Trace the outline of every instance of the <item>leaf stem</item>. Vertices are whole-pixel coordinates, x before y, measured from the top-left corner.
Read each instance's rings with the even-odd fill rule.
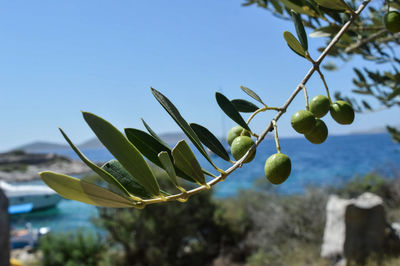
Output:
[[[306,106],[306,110],[309,111],[310,107],[309,106],[309,99],[306,87],[304,84],[303,88],[305,99]]]
[[[330,104],[332,104],[332,101],[330,95],[329,89],[328,87],[324,76],[320,70],[319,67],[315,70],[319,73],[321,80],[322,80],[325,87],[327,96],[329,100]]]
[[[265,107],[260,108],[251,114],[251,115],[248,119],[246,123],[247,123],[248,126],[249,124],[254,117],[259,113],[264,112],[268,110],[268,107],[265,106]]]
[[[274,130],[274,135],[275,139],[276,147],[278,153],[281,153],[281,150],[279,140],[278,134],[276,121],[274,120],[272,120],[272,122]]]

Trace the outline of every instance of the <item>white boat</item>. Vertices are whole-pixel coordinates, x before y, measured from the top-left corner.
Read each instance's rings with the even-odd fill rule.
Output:
[[[54,191],[48,187],[44,185],[12,185],[3,181],[0,181],[0,187],[8,198],[9,202],[9,210],[8,208],[10,214],[23,213],[30,212],[36,210],[50,208],[56,206],[62,198]]]
[[[39,241],[39,238],[47,233],[51,230],[47,227],[35,228],[32,227],[30,223],[27,223],[25,229],[13,230],[11,232],[11,236],[10,240],[11,244],[11,248],[14,249],[25,248],[23,247],[29,246],[32,248],[36,247]]]

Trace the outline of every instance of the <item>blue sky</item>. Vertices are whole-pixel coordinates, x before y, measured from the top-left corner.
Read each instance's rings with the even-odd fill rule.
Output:
[[[253,89],[271,106],[281,106],[309,68],[309,63],[292,53],[286,45],[282,36],[284,30],[294,31],[293,24],[277,19],[263,9],[252,7],[242,7],[240,0],[200,1],[145,1],[121,0],[117,1],[87,0],[52,1],[37,0],[33,1],[3,1],[0,10],[0,63],[0,111],[1,115],[0,151],[33,141],[64,142],[56,127],[61,126],[77,144],[94,136],[83,120],[79,110],[90,111],[105,118],[119,128],[130,127],[143,128],[139,118],[143,117],[158,133],[178,131],[178,128],[152,96],[149,87],[153,86],[170,98],[188,121],[205,125],[218,136],[235,124],[228,118],[224,118],[214,99],[215,91],[222,91],[229,98],[248,98],[240,89],[241,84]],[[399,124],[398,109],[371,114],[359,115],[351,126],[338,126],[329,116],[325,119],[331,134],[341,134],[390,124]],[[340,71],[325,74],[332,91],[339,90],[347,94],[351,91],[352,65],[360,66],[362,61],[356,59],[342,67]],[[280,136],[298,136],[290,126],[290,115],[304,106],[303,94],[298,96],[278,125]],[[257,133],[266,126],[274,113],[267,113],[255,118],[252,127]],[[310,96],[324,93],[322,82],[315,75],[308,86]],[[317,57],[316,49],[322,42],[318,39],[311,39],[311,54]]]

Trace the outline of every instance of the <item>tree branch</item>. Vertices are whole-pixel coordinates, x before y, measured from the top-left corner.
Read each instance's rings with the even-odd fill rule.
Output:
[[[267,135],[273,128],[273,123],[278,121],[280,118],[286,111],[288,107],[292,102],[297,95],[303,88],[309,80],[314,73],[314,72],[318,70],[321,63],[330,51],[339,40],[349,28],[354,21],[364,9],[370,2],[372,0],[365,0],[359,7],[351,16],[349,21],[345,23],[341,29],[331,41],[321,54],[318,59],[314,62],[313,66],[308,72],[303,79],[296,88],[275,116],[270,122],[266,128],[259,136],[255,143],[244,156],[222,174],[207,183],[209,187],[211,187],[223,180],[238,168],[242,166],[243,163],[264,139]],[[165,197],[167,201],[177,200],[183,197],[187,197],[208,189],[207,186],[203,185],[191,190],[186,192],[186,194],[182,193]],[[140,205],[144,205],[162,202],[165,202],[159,198],[154,199],[147,199],[137,203]]]
[[[345,53],[347,53],[351,52],[355,50],[361,46],[371,41],[372,41],[377,38],[386,33],[387,33],[387,30],[385,29],[383,29],[369,36],[368,38],[362,39],[353,44],[345,49]]]

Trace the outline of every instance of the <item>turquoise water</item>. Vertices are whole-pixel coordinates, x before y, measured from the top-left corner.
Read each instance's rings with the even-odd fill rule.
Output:
[[[303,138],[287,138],[281,140],[282,152],[290,156],[292,163],[292,173],[288,180],[283,184],[277,187],[277,192],[287,194],[300,193],[308,186],[340,186],[356,175],[361,175],[372,171],[376,171],[388,177],[400,177],[400,145],[393,144],[388,134],[367,135],[331,136],[322,145],[313,145]],[[90,221],[90,217],[95,216],[97,212],[96,207],[69,200],[62,200],[56,208],[43,211],[38,211],[30,214],[16,215],[12,217],[12,225],[18,228],[24,226],[26,222],[31,222],[34,227],[49,226],[55,231],[63,231],[83,227],[88,228],[93,227]],[[264,177],[264,163],[268,156],[275,152],[274,139],[267,139],[258,147],[256,156],[254,161],[231,174],[226,181],[219,184],[213,188],[215,196],[220,198],[233,196],[242,189],[252,188],[255,180]],[[113,158],[106,149],[99,149],[95,150],[82,150],[92,161],[106,161]],[[212,157],[219,167],[226,169],[231,165],[217,157]],[[72,150],[59,150],[54,152],[78,159]],[[203,167],[212,170],[208,162],[200,156],[196,154]]]

